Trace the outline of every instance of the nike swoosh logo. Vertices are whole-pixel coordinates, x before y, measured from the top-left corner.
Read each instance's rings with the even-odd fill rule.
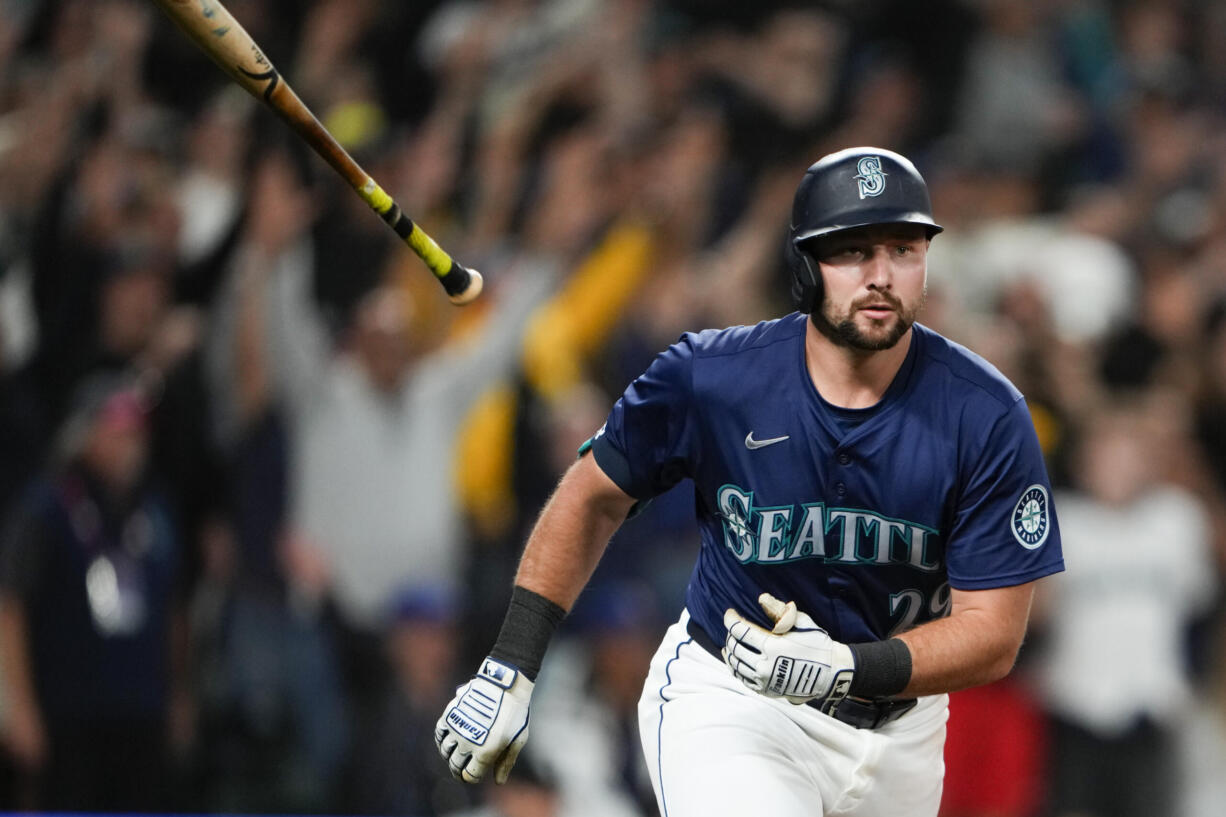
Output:
[[[782,436],[760,440],[754,440],[752,431],[745,437],[745,444],[748,449],[753,450],[761,448],[781,442],[789,439],[789,435]]]

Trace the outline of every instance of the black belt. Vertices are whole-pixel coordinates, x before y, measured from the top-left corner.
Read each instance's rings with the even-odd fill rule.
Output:
[[[916,706],[918,699],[887,699],[873,700],[849,696],[842,700],[834,711],[826,713],[835,719],[859,729],[875,729],[895,720]],[[687,631],[695,643],[722,662],[721,648],[692,618],[686,623]],[[823,712],[815,700],[805,704]]]

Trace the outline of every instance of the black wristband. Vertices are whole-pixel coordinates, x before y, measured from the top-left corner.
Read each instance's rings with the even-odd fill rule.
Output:
[[[554,631],[566,615],[566,610],[543,596],[520,586],[515,586],[500,632],[490,653],[490,657],[516,667],[530,680],[535,681]]]
[[[902,692],[910,681],[912,670],[912,656],[905,642],[897,638],[891,638],[884,641],[866,642],[848,645],[855,662],[855,670],[848,694],[870,699],[892,696]]]

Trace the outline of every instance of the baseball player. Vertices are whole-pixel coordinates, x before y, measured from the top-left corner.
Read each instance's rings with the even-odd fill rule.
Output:
[[[825,156],[809,168],[795,193],[788,247],[798,312],[755,326],[685,334],[630,385],[562,480],[528,539],[501,634],[474,678],[460,688],[438,722],[435,739],[453,774],[467,781],[505,780],[528,734],[529,697],[551,634],[589,578],[609,538],[635,505],[690,477],[702,541],[680,618],[668,631],[654,659],[639,706],[641,737],[661,813],[667,817],[761,814],[935,816],[940,802],[947,692],[996,680],[1009,673],[1024,635],[1035,580],[1064,568],[1049,481],[1023,397],[999,372],[979,357],[914,321],[924,300],[927,246],[936,233],[926,183],[905,157],[878,148],[854,148]]]

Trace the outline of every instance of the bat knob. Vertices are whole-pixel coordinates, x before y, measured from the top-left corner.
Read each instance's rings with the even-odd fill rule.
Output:
[[[458,306],[467,304],[475,300],[481,293],[483,289],[483,278],[480,273],[475,270],[467,269],[463,269],[467,274],[468,280],[466,286],[459,291],[448,295],[449,299],[453,304]]]

